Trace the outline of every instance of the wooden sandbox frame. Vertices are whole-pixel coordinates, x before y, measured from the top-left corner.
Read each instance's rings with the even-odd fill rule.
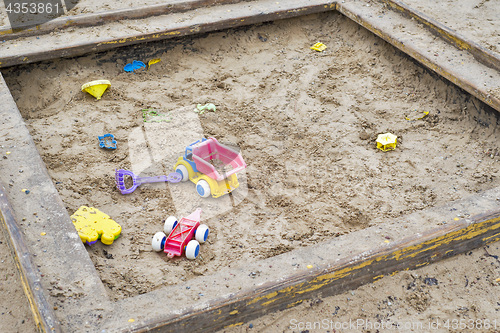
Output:
[[[341,293],[398,271],[419,267],[472,249],[500,239],[500,187],[435,209],[430,209],[330,240],[314,246],[299,249],[235,269],[218,273],[211,276],[202,276],[189,281],[189,290],[184,282],[145,294],[114,302],[110,300],[90,259],[73,226],[2,76],[0,86],[2,128],[0,132],[8,144],[17,148],[3,163],[0,179],[0,220],[8,239],[38,328],[41,332],[116,331],[146,332],[211,331],[234,325],[240,325],[264,314],[289,308],[309,299]],[[262,0],[245,1],[231,0],[187,0],[140,8],[57,19],[35,28],[16,32],[0,26],[0,35],[5,41],[3,46],[18,42],[19,47],[0,50],[0,68],[62,57],[70,57],[127,45],[328,11],[336,10],[379,36],[416,60],[476,97],[494,109],[500,112],[500,99],[491,91],[498,91],[500,61],[498,56],[396,0],[364,1],[289,0],[281,2]],[[88,29],[126,19],[148,19],[151,26],[160,25],[161,30],[151,33],[128,32],[124,35],[103,38],[80,33]],[[429,56],[434,48],[443,53],[459,52],[469,60],[462,66]],[[413,40],[395,28],[392,23],[402,21],[413,31],[418,31],[419,40]],[[173,15],[183,15],[195,9],[198,14],[177,24],[168,18]],[[72,34],[88,37],[61,45],[58,39]],[[489,74],[482,77],[471,76],[471,67]],[[55,309],[53,302],[62,295],[67,299]],[[372,14],[381,9],[387,10],[383,20]],[[34,225],[42,226],[46,235],[38,242],[40,231]],[[32,189],[29,196],[22,192],[22,188]],[[59,34],[48,34],[58,28]],[[34,219],[33,227],[27,222]],[[43,268],[52,267],[51,273]]]

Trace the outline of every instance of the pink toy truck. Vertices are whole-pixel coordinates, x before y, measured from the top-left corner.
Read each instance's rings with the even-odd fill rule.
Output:
[[[240,153],[220,143],[214,138],[209,138],[196,141],[188,146],[185,150],[184,156],[179,157],[173,169],[181,176],[181,181],[185,181],[189,180],[196,184],[197,193],[202,197],[207,197],[211,196],[217,198],[228,193],[238,188],[239,184],[236,173],[246,168],[246,164],[243,159]]]
[[[167,257],[172,258],[176,256],[180,256],[184,253],[188,259],[195,259],[199,253],[200,243],[204,243],[208,239],[209,229],[205,224],[200,224],[200,217],[202,210],[199,208],[189,215],[189,216],[181,218],[179,222],[173,215],[167,218],[164,225],[164,232],[158,232],[153,236],[152,243],[152,247],[154,251],[159,252],[162,250],[167,254]]]

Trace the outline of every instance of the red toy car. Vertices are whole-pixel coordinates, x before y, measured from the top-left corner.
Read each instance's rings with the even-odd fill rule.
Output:
[[[199,208],[188,216],[183,218],[178,222],[174,216],[171,216],[166,219],[164,226],[164,232],[158,232],[153,236],[152,243],[152,247],[154,251],[158,252],[162,250],[166,253],[169,258],[173,258],[175,256],[181,256],[184,252],[188,259],[195,259],[199,253],[200,243],[204,243],[208,239],[209,229],[205,224],[200,224],[200,217],[202,210]]]

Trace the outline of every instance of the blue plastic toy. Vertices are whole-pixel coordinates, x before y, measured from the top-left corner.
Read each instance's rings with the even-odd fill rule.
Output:
[[[134,70],[142,68],[145,68],[146,66],[143,62],[134,60],[132,63],[133,64],[128,64],[124,66],[124,70],[127,72],[134,72]]]
[[[99,141],[99,145],[101,148],[112,149],[116,149],[117,147],[117,142],[118,141],[114,140],[114,135],[108,133],[102,136],[98,136]]]

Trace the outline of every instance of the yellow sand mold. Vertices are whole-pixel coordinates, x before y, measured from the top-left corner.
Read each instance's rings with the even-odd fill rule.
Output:
[[[107,89],[107,88],[111,86],[111,85],[110,81],[106,80],[96,80],[94,81],[88,82],[82,85],[81,90],[88,93],[93,96],[98,100],[102,98],[101,97]]]
[[[106,214],[93,207],[81,206],[71,217],[73,223],[82,241],[90,245],[96,242],[100,238],[102,243],[108,245],[112,244],[114,240],[118,238],[121,232],[121,226],[113,220]]]
[[[376,141],[377,145],[377,148],[383,151],[393,150],[396,148],[397,142],[397,136],[391,133],[386,133],[384,134],[379,134]]]

